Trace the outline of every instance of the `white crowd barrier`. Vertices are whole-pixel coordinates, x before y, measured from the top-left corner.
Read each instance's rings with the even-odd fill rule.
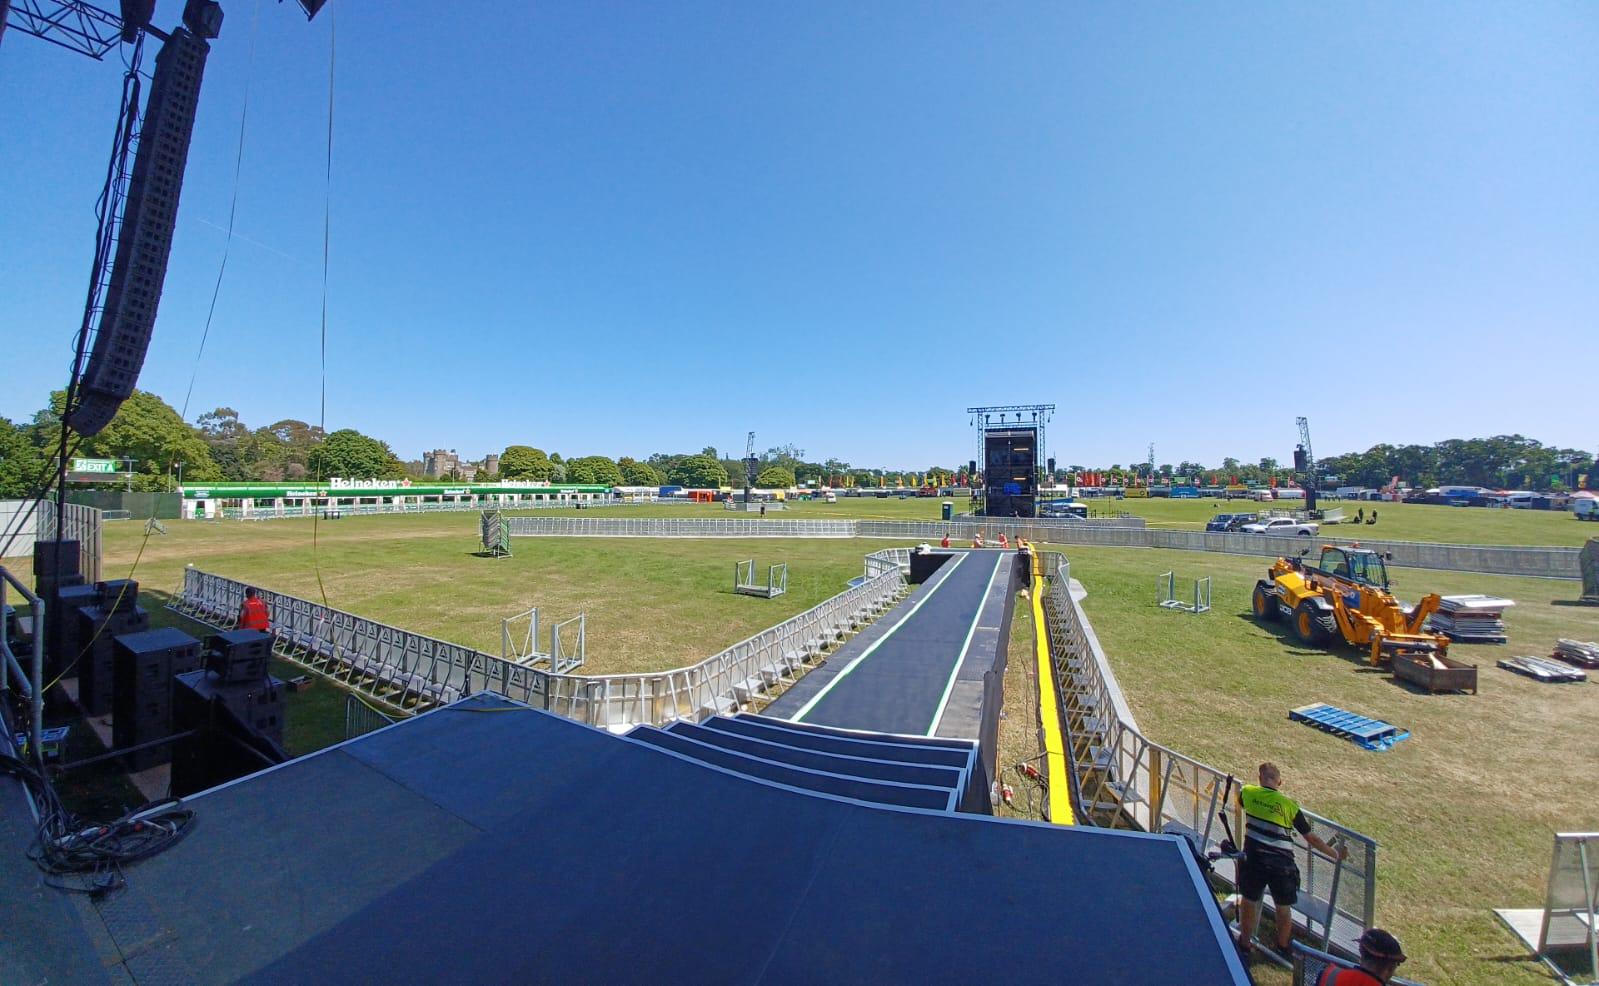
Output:
[[[895,604],[906,585],[899,565],[878,563],[878,571],[862,583],[691,666],[662,672],[610,675],[555,674],[470,648],[377,622],[270,589],[257,588],[271,615],[275,649],[281,657],[329,676],[391,708],[410,712],[487,690],[602,728],[621,729],[728,712],[749,704],[757,694],[777,691],[800,675],[830,647]],[[247,583],[189,568],[170,609],[219,630],[235,627]]]
[[[980,532],[990,544],[1003,532],[1012,542],[1019,536],[1035,543],[1190,550],[1268,557],[1290,556],[1323,543],[1360,545],[1391,554],[1393,566],[1577,580],[1581,578],[1580,548],[1525,546],[1488,546],[1352,539],[1327,530],[1320,537],[1286,537],[1145,528],[1121,520],[1001,519],[966,518],[949,521],[826,520],[523,517],[510,519],[512,536],[709,538],[724,537],[761,538],[832,538],[851,537],[925,540],[936,543],[947,535],[955,545],[966,545]]]

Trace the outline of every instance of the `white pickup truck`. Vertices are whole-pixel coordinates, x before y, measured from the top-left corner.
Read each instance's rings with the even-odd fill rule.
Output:
[[[1298,521],[1291,518],[1277,517],[1245,525],[1239,529],[1242,533],[1261,534],[1280,536],[1315,536],[1319,531],[1319,525],[1315,523]]]

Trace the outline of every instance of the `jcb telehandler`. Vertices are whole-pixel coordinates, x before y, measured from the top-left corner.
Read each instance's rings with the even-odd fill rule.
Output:
[[[1390,594],[1384,556],[1369,549],[1323,545],[1318,566],[1306,564],[1307,549],[1297,558],[1279,558],[1255,587],[1251,605],[1256,618],[1266,623],[1287,617],[1302,642],[1324,646],[1338,634],[1350,645],[1368,650],[1369,663],[1376,666],[1396,654],[1447,654],[1449,638],[1422,630],[1427,619],[1441,604],[1438,594],[1429,595],[1413,608],[1406,608]]]

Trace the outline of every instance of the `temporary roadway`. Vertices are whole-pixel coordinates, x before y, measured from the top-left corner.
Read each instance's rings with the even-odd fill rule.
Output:
[[[851,640],[765,710],[766,715],[812,724],[889,733],[978,739],[983,709],[984,675],[993,668],[1004,641],[1017,554],[1008,550],[945,551],[953,556],[894,609]]]

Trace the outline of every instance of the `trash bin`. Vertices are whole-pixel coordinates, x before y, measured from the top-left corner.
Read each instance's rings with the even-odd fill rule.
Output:
[[[954,505],[952,501],[942,501],[942,520],[947,521],[952,520],[953,514],[953,507]]]

